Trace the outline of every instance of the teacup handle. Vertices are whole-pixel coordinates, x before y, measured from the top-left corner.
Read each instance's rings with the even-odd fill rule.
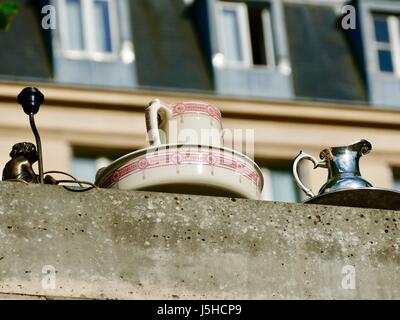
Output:
[[[167,106],[163,105],[159,99],[155,99],[149,103],[149,107],[145,110],[146,123],[146,127],[150,145],[153,146],[157,146],[161,145],[161,141],[159,127],[159,116],[161,110],[164,115],[165,119],[161,119],[164,121],[168,121],[172,116],[172,112]]]
[[[298,154],[294,160],[292,169],[293,171],[293,175],[298,186],[306,195],[310,197],[314,197],[315,195],[310,188],[306,187],[302,182],[299,177],[298,172],[298,167],[299,163],[303,160],[310,160],[314,165],[314,169],[319,168],[317,167],[326,168],[326,162],[324,161],[319,161],[314,157],[301,151],[300,150],[299,156]]]

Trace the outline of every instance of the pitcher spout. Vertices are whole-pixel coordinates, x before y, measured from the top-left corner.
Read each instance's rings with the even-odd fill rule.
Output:
[[[372,146],[370,142],[364,139],[362,139],[358,141],[349,146],[349,148],[351,148],[359,153],[359,156],[362,156],[367,154],[372,150]]]

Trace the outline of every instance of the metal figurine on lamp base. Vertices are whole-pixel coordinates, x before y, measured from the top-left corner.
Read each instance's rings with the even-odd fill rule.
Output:
[[[23,89],[17,98],[19,104],[21,104],[25,113],[29,116],[30,124],[36,140],[37,148],[34,144],[27,142],[22,142],[14,145],[10,154],[11,160],[6,165],[3,171],[3,180],[12,181],[22,181],[28,183],[37,183],[44,184],[43,162],[41,142],[40,136],[35,124],[34,116],[39,110],[40,106],[44,101],[44,95],[36,88],[29,87],[24,89]],[[36,174],[33,169],[33,164],[38,160],[39,175]]]
[[[4,167],[2,180],[6,181],[27,183],[50,184],[57,185],[63,183],[77,183],[81,188],[83,184],[90,185],[90,187],[85,189],[71,189],[66,186],[63,187],[71,191],[87,191],[97,187],[93,183],[78,180],[70,174],[59,171],[54,171],[44,172],[43,165],[43,158],[41,141],[40,136],[35,123],[34,115],[38,113],[40,106],[44,101],[44,96],[37,88],[27,87],[21,91],[17,98],[18,99],[18,103],[22,105],[24,111],[29,117],[30,124],[36,141],[36,147],[34,144],[27,142],[18,143],[14,145],[10,154],[11,159]],[[50,173],[66,175],[74,180],[57,180],[49,175],[44,175]],[[33,164],[38,161],[39,174],[37,175],[33,169]]]
[[[38,154],[35,145],[31,143],[27,142],[22,142],[14,145],[10,153],[11,160],[6,164],[3,171],[3,175],[2,179],[5,181],[19,181],[29,183],[40,183],[39,176],[33,171],[33,165],[38,159]]]

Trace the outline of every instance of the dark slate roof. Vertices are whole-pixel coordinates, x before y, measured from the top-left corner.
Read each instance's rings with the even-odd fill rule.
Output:
[[[186,6],[182,0],[131,0],[131,16],[133,37],[134,41],[139,85],[152,86],[195,89],[202,90],[213,90],[212,77],[207,56],[201,44],[195,24],[192,10]]]
[[[8,32],[4,32],[0,31],[0,74],[7,76],[43,78],[50,78],[52,73],[52,61],[49,42],[47,38],[48,32],[43,30],[41,26],[40,5],[44,5],[41,1],[25,0],[17,0],[16,2],[19,6],[20,11],[14,19]]]
[[[302,98],[364,101],[367,99],[367,90],[360,70],[353,55],[353,49],[345,32],[340,26],[340,18],[335,12],[333,7],[300,4],[290,4],[286,3],[285,8],[286,25],[293,73],[293,78],[296,96]]]

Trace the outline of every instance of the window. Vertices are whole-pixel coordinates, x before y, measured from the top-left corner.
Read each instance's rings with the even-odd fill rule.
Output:
[[[253,57],[253,65],[275,65],[275,60],[273,42],[272,25],[271,21],[270,10],[260,5],[254,5],[248,7],[249,13],[249,18],[251,38],[252,51]]]
[[[264,188],[261,197],[262,200],[274,201],[287,202],[300,202],[300,194],[292,174],[292,171],[289,165],[284,167],[270,166],[261,168],[264,178]]]
[[[392,74],[400,76],[400,25],[398,16],[381,14],[373,14],[374,33],[377,70],[383,73]]]
[[[89,158],[91,157],[74,157],[72,163],[72,175],[79,180],[84,181],[90,182],[94,183],[97,171],[101,168],[107,166],[111,163],[110,159],[104,157],[94,158],[96,157]]]
[[[66,11],[68,23],[67,43],[67,47],[71,50],[77,50],[81,51],[84,50],[84,38],[83,31],[82,14],[81,9],[80,0],[66,0]]]
[[[216,13],[219,48],[220,52],[216,56],[220,60],[218,64],[230,66],[249,67],[256,65],[263,66],[271,66],[275,65],[275,57],[271,19],[269,7],[265,4],[248,4],[236,2],[228,2],[220,1],[216,3]]]
[[[59,0],[61,16],[60,15],[61,27],[61,39],[63,52],[68,56],[72,58],[81,58],[100,59],[115,56],[118,44],[118,29],[116,13],[116,4],[115,0]]]
[[[100,168],[108,166],[111,162],[126,154],[127,154],[133,151],[129,150],[125,150],[101,149],[86,147],[80,146],[82,147],[74,147],[74,153],[71,164],[72,170],[72,175],[77,179],[93,183],[97,172]]]
[[[247,13],[245,4],[236,3],[238,4],[230,3],[220,3],[218,6],[218,13],[219,35],[221,48],[226,62],[235,65],[251,65],[251,58],[249,36],[249,30]]]
[[[395,190],[396,188],[396,190],[400,191],[400,168],[394,168],[393,171],[393,186]]]

